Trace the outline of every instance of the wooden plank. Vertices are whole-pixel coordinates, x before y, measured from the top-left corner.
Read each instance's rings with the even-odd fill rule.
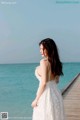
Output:
[[[66,86],[64,90],[62,90],[63,99],[64,103],[65,114],[66,116],[66,120],[80,120],[80,73],[72,80],[73,81],[69,83],[67,87]]]

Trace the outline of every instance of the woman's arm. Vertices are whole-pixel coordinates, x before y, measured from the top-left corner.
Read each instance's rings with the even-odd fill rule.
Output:
[[[40,61],[41,77],[41,83],[38,89],[38,93],[35,99],[36,100],[34,100],[32,105],[33,107],[36,106],[35,103],[36,105],[40,97],[44,91],[44,90],[46,86],[46,84],[48,77],[47,78],[48,72],[48,68],[46,62],[43,60]]]

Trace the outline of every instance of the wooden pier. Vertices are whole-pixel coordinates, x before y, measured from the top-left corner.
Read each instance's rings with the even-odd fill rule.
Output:
[[[73,79],[75,80],[72,80],[62,92],[64,102],[64,106],[66,118],[66,120],[80,120],[80,73]]]

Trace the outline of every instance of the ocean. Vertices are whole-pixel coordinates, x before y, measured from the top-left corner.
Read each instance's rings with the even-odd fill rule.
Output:
[[[8,114],[9,120],[25,120],[23,119],[29,120],[31,119],[33,110],[32,109],[31,104],[35,97],[39,82],[35,76],[35,74],[34,74],[36,66],[40,65],[38,64],[40,63],[26,63],[24,64],[0,64],[0,113],[3,112],[8,112]],[[64,76],[61,76],[60,79],[58,86],[60,90],[64,88],[79,72],[80,74],[80,63],[63,63],[63,68]]]

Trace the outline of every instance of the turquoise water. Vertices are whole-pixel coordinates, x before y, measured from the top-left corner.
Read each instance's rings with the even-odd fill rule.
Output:
[[[27,118],[32,116],[32,111],[31,102],[34,100],[37,88],[38,88],[38,82],[39,82],[36,78],[34,74],[35,68],[35,67],[40,64],[37,63],[32,63],[28,64],[1,64],[0,67],[0,112],[8,112],[10,118],[11,117],[16,117],[15,120],[19,119],[21,120],[25,119],[24,116],[27,120],[30,118]],[[64,63],[63,66],[64,77],[60,77],[60,81],[58,85],[59,88],[62,89],[80,72],[80,63]],[[9,119],[11,120],[15,119],[13,118]],[[22,117],[22,119],[20,118],[18,117]]]

